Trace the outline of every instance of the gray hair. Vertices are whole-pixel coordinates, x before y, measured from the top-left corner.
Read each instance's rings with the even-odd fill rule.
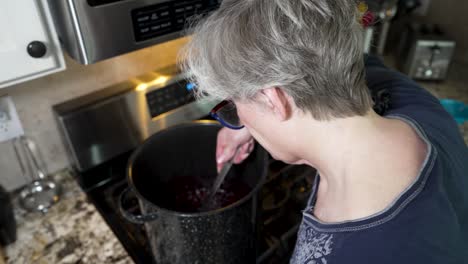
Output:
[[[315,119],[321,120],[367,114],[372,105],[372,100],[365,82],[363,47],[364,29],[360,22],[361,14],[355,0],[224,0],[220,8],[193,28],[193,36],[182,52],[180,58],[182,69],[192,75],[200,96],[209,96],[219,100],[228,99],[239,100],[252,99],[259,90],[270,87],[280,87],[292,97],[297,107],[306,112],[310,112]]]

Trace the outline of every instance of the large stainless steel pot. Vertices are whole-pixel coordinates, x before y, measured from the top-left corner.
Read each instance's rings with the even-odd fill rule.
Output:
[[[258,191],[266,176],[268,161],[267,152],[258,145],[246,161],[239,165],[234,165],[226,179],[245,182],[249,189],[248,194],[239,200],[225,207],[205,212],[188,213],[175,211],[167,206],[169,200],[174,199],[175,194],[170,192],[174,181],[174,177],[189,176],[208,185],[212,184],[216,175],[215,153],[216,137],[220,127],[217,123],[207,121],[197,122],[173,127],[153,135],[140,146],[132,155],[128,164],[128,175],[129,189],[121,195],[121,211],[128,220],[135,223],[144,223],[150,242],[155,259],[157,263],[254,263],[256,255],[256,229],[258,214]],[[134,215],[125,210],[122,204],[126,200],[127,192],[133,192],[138,198],[142,215]]]

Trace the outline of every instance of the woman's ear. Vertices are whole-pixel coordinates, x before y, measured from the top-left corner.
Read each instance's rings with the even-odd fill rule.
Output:
[[[279,87],[273,87],[269,88],[261,89],[260,96],[262,97],[262,101],[266,104],[267,108],[273,113],[282,121],[284,121],[290,118],[291,114],[292,105],[291,104],[291,98],[284,90]]]

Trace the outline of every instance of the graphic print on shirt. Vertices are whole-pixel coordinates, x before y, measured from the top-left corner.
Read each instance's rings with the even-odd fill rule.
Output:
[[[333,238],[332,234],[319,233],[305,223],[302,223],[298,233],[298,237],[296,245],[293,256],[290,263],[293,264],[328,264],[326,256],[332,253]]]

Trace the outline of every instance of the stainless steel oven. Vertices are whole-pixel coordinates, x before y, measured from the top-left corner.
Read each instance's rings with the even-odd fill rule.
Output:
[[[204,15],[218,8],[222,0],[86,0],[49,0],[50,6],[61,42],[67,52],[76,60],[84,64],[89,64],[176,38],[182,36],[185,24],[195,15]]]
[[[82,171],[89,169],[109,160],[136,147],[151,135],[161,130],[174,125],[199,119],[207,115],[216,102],[200,101],[195,101],[192,84],[185,79],[183,74],[179,73],[175,65],[136,77],[94,93],[54,106],[54,111],[73,165],[77,170]]]

